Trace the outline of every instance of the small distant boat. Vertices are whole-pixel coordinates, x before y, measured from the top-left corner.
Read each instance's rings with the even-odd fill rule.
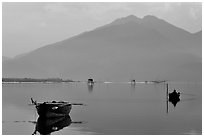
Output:
[[[136,81],[135,80],[131,80],[131,84],[135,85],[136,83]]]
[[[175,108],[177,104],[180,100],[180,92],[176,92],[176,90],[172,91],[174,92],[168,94],[167,108],[167,114],[168,112],[168,102],[171,102]]]
[[[94,80],[91,78],[88,79],[88,84],[90,85],[94,84]]]
[[[176,90],[175,90],[171,93],[169,93],[169,101],[172,102],[176,102],[180,101],[180,92],[176,92]]]
[[[55,117],[59,117],[69,115],[70,112],[72,107],[72,104],[68,102],[60,101],[58,102],[54,101],[50,102],[38,103],[31,98],[32,104],[34,104],[36,106],[37,112],[40,117],[44,117],[48,118]]]

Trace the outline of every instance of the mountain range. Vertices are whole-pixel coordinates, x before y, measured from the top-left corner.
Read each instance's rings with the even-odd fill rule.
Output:
[[[2,77],[21,77],[44,78],[57,77],[76,80],[85,80],[91,77],[97,80],[106,80],[125,81],[133,78],[140,81],[149,80],[162,79],[176,81],[202,81],[202,31],[195,33],[191,33],[185,30],[175,26],[157,17],[149,15],[142,18],[139,18],[133,15],[117,19],[110,23],[87,32],[82,33],[76,36],[66,39],[62,41],[47,45],[18,57],[3,61],[2,66]]]

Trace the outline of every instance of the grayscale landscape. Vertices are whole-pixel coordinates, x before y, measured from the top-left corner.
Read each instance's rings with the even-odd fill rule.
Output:
[[[107,23],[101,24],[88,30],[84,30],[79,33],[57,41],[38,47],[27,52],[23,52],[17,55],[11,56],[7,56],[5,50],[10,51],[6,47],[9,42],[9,29],[7,24],[10,16],[14,16],[14,13],[7,13],[11,7],[26,6],[26,3],[3,3],[3,23],[2,80],[2,132],[4,135],[39,134],[49,134],[68,135],[72,134],[121,135],[169,135],[202,134],[202,24],[198,30],[193,32],[171,23],[153,12],[147,13],[142,16],[138,17],[136,12],[128,13],[124,16],[111,17],[114,18]],[[38,102],[57,101],[67,101],[73,103],[69,116],[52,119],[41,118],[38,111],[38,116],[36,110],[38,104],[34,101],[30,102],[31,97]],[[185,18],[180,11],[186,6],[191,9],[197,5],[201,9],[198,14],[201,15],[202,3],[184,3],[183,1],[175,14],[175,18]],[[72,7],[81,5],[81,8],[88,5],[89,8],[98,4],[105,7],[107,3],[78,3],[80,4],[73,3]],[[129,3],[132,11],[139,5],[150,5],[154,6],[155,3]],[[76,26],[64,27],[64,32],[52,32],[55,33],[62,33],[72,31]],[[25,32],[25,36],[18,40],[23,44],[29,42]],[[126,3],[109,3],[112,8],[118,4],[123,7]],[[157,4],[174,6],[179,3],[161,3]],[[174,89],[179,92],[173,98],[170,94]],[[55,20],[54,16],[55,12],[50,14],[54,14],[48,17]],[[57,11],[65,11],[59,6]],[[31,41],[39,41],[34,36]],[[18,45],[13,45],[13,50],[17,49]],[[27,31],[34,34],[35,30],[31,30]],[[68,3],[60,3],[62,7]],[[29,4],[30,7],[35,7],[36,5]],[[163,15],[168,17],[168,11]],[[119,7],[115,12],[120,11]],[[81,26],[86,25],[86,21]],[[20,19],[16,19],[17,23]],[[30,47],[27,43],[26,47]]]

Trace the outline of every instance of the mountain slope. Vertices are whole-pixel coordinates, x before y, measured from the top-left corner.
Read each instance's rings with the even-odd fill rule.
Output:
[[[2,57],[2,61],[5,61],[11,59],[9,57],[3,56]]]
[[[3,77],[58,77],[84,80],[91,76],[97,79],[127,80],[131,77],[135,77],[138,80],[162,79],[181,80],[193,80],[200,81],[201,70],[200,64],[202,64],[201,41],[196,34],[192,34],[174,26],[156,17],[148,16],[141,19],[134,16],[128,16],[128,17],[116,20],[109,24],[93,30],[65,40],[60,42],[45,46],[18,58],[8,61],[3,62]],[[185,73],[180,76],[175,74],[184,70],[184,66],[188,66],[189,69],[185,71]]]

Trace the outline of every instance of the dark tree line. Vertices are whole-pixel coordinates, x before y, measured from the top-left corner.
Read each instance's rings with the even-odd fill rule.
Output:
[[[72,82],[74,81],[67,79],[68,80],[64,80],[60,78],[50,78],[42,79],[28,78],[2,78],[2,82]]]

